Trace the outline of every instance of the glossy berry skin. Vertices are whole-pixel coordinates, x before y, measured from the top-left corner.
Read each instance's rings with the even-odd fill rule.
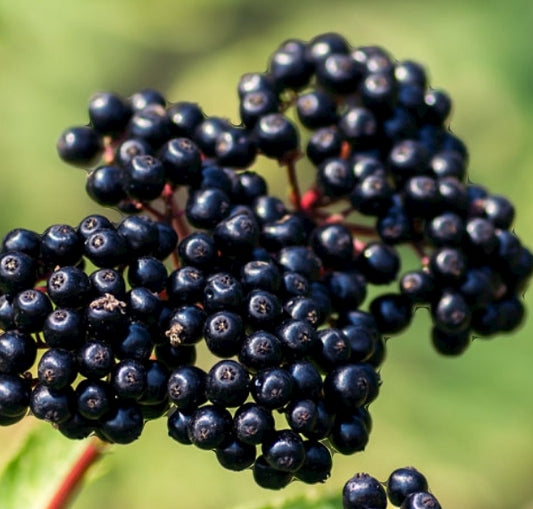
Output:
[[[338,329],[331,328],[318,331],[318,337],[321,343],[320,347],[314,352],[313,358],[322,371],[326,372],[338,365],[345,363],[350,359],[351,353],[351,347],[350,342],[346,335]]]
[[[317,179],[320,186],[326,195],[332,197],[340,197],[350,192],[356,184],[356,179],[351,170],[349,162],[343,159],[336,157],[328,157],[319,165]]]
[[[318,402],[321,396],[322,390],[322,379],[319,372],[312,362],[305,360],[299,360],[291,363],[287,366],[287,370],[292,377],[293,387],[293,398],[310,399],[316,402]]]
[[[16,326],[21,332],[37,332],[41,330],[44,322],[48,314],[52,312],[52,305],[45,293],[32,289],[28,289],[16,295],[13,301],[13,319]]]
[[[126,285],[123,277],[121,273],[111,268],[102,268],[104,269],[99,269],[90,274],[89,278],[91,283],[91,289],[94,297],[103,296],[107,293],[113,295],[120,300],[124,300],[126,293]]]
[[[126,240],[114,229],[103,229],[87,237],[84,246],[84,254],[92,263],[98,267],[111,268],[126,262],[128,254],[128,246]]]
[[[134,359],[140,361],[146,361],[150,357],[153,346],[149,329],[142,322],[129,322],[126,333],[122,336],[116,338],[113,342],[113,347],[115,355],[119,360]]]
[[[150,105],[159,105],[164,107],[166,105],[166,101],[163,95],[159,91],[149,88],[138,91],[128,98],[128,103],[131,107],[133,111],[139,111],[144,109]]]
[[[154,257],[148,256],[133,259],[128,268],[128,282],[133,287],[144,287],[155,293],[161,292],[165,287],[167,276],[167,271],[165,265],[160,261]]]
[[[198,342],[201,338],[205,316],[205,312],[197,306],[183,306],[176,309],[170,318],[167,329],[163,333],[168,339],[169,343],[174,347],[182,345],[190,345]]]
[[[4,332],[0,337],[0,373],[5,374],[20,374],[31,368],[36,359],[37,351],[36,343],[30,335],[15,329]]]
[[[408,495],[402,504],[400,509],[441,509],[441,506],[437,499],[430,493],[424,491],[420,491]]]
[[[334,94],[350,94],[356,90],[362,78],[361,66],[349,55],[333,53],[323,60],[318,63],[316,69],[316,75],[318,83],[323,87]]]
[[[387,494],[391,502],[396,506],[401,506],[406,497],[412,493],[428,490],[428,485],[426,477],[413,467],[405,467],[394,470],[390,475],[386,483]]]
[[[103,147],[101,138],[97,132],[89,127],[79,126],[81,127],[73,127],[69,128],[63,132],[57,142],[57,151],[61,159],[69,164],[84,168],[92,166],[100,156]]]
[[[253,473],[254,481],[262,488],[274,490],[280,490],[289,484],[293,478],[293,474],[290,472],[282,471],[274,468],[268,463],[263,455],[260,455],[256,460],[253,467]]]
[[[244,336],[244,328],[243,321],[240,315],[229,311],[221,311],[211,315],[206,319],[204,327],[204,337],[209,350],[218,357],[230,357],[237,354],[241,348],[241,346]]]
[[[159,153],[159,158],[164,168],[164,175],[166,180],[171,183],[177,185],[193,185],[199,183],[201,168],[201,156],[200,151],[196,144],[189,139],[189,138],[172,138],[164,145]]]
[[[337,118],[336,104],[330,96],[323,92],[317,90],[309,93],[301,94],[298,98],[296,108],[299,120],[304,126],[310,129],[316,129],[334,124]]]
[[[168,407],[168,403],[167,384],[169,376],[169,371],[164,364],[156,360],[150,359],[144,362],[144,366],[146,373],[146,388],[138,401],[141,405],[141,409],[148,408],[154,409],[158,418]],[[158,413],[158,408],[162,408],[162,413]]]
[[[124,169],[117,166],[109,165],[105,165],[97,168],[90,173],[87,177],[85,189],[88,195],[97,203],[104,206],[116,206],[119,202],[127,197],[126,190],[126,173]]]
[[[150,255],[156,249],[158,240],[158,231],[155,222],[147,216],[138,215],[140,216],[127,216],[118,224],[117,229],[118,234],[126,240],[130,258]]]
[[[186,445],[191,445],[192,443],[189,438],[187,431],[191,420],[191,413],[175,409],[175,411],[169,415],[167,422],[168,435],[179,443]]]
[[[18,251],[8,251],[0,255],[0,290],[5,293],[15,293],[33,287],[36,277],[37,268],[35,259],[24,252]]]
[[[298,132],[294,126],[283,114],[277,113],[271,113],[260,118],[254,128],[254,133],[259,150],[266,156],[270,158],[281,159],[297,149],[299,143]]]
[[[358,257],[356,261],[359,265],[361,271],[368,282],[375,284],[387,284],[395,280],[400,266],[400,259],[395,249],[383,243],[377,242],[372,242],[367,245]]]
[[[241,283],[233,276],[229,273],[223,272],[219,272],[210,276],[204,288],[204,295],[203,302],[205,310],[210,313],[224,310],[233,311],[238,311],[242,305],[244,297]]]
[[[16,251],[24,253],[32,257],[38,257],[40,250],[40,235],[33,231],[21,228],[17,228],[8,232],[3,238],[1,252],[12,251]]]
[[[286,420],[291,429],[297,433],[305,434],[311,432],[316,422],[317,414],[316,404],[310,399],[294,400],[287,406],[285,412]]]
[[[280,325],[276,330],[276,334],[282,343],[282,347],[286,355],[290,358],[300,358],[309,353],[315,348],[318,343],[318,339],[314,327],[306,320],[287,320]]]
[[[295,474],[296,478],[308,484],[323,483],[329,478],[333,462],[331,454],[328,448],[320,442],[311,440],[304,441],[305,457],[304,463]]]
[[[387,505],[387,496],[385,490],[379,481],[368,474],[363,473],[357,474],[345,483],[342,494],[343,509],[386,509]]]
[[[184,101],[172,104],[167,110],[167,116],[169,117],[171,124],[171,131],[174,136],[179,136],[192,137],[193,134],[196,128],[204,119],[204,115],[200,106],[196,103]]]
[[[48,295],[57,306],[62,307],[77,308],[84,305],[89,298],[91,288],[91,284],[87,275],[81,270],[76,267],[69,266],[65,266],[53,272],[48,279],[47,284],[47,289]]]
[[[215,153],[218,164],[243,169],[248,167],[252,164],[256,157],[257,149],[254,141],[247,131],[241,128],[233,128],[220,134],[216,140]]]
[[[170,122],[163,107],[158,104],[150,104],[141,110],[135,111],[130,120],[128,126],[128,132],[131,137],[143,139],[156,149],[170,137]]]
[[[259,226],[253,217],[248,214],[241,213],[232,215],[218,223],[214,230],[213,235],[216,245],[222,255],[230,257],[244,256],[254,248],[259,238]]]
[[[85,338],[85,321],[83,313],[79,310],[57,308],[47,316],[44,322],[42,330],[44,339],[48,346],[61,348],[69,350],[73,350],[80,346]]]
[[[120,401],[109,415],[108,413],[100,422],[99,436],[106,441],[113,443],[124,444],[130,443],[139,438],[142,432],[144,425],[142,414],[138,404],[134,402],[124,401]]]
[[[147,387],[147,376],[144,364],[134,359],[126,359],[118,363],[113,370],[110,381],[111,386],[118,396],[123,399],[140,399]]]
[[[77,351],[78,368],[80,373],[88,379],[97,379],[102,378],[110,373],[115,363],[113,350],[109,344],[95,340],[91,340],[84,343]]]
[[[262,454],[270,466],[277,470],[288,472],[296,472],[302,465],[305,459],[305,450],[302,439],[294,431],[288,430],[281,430],[275,432],[267,438],[262,444]]]
[[[223,133],[231,129],[231,125],[228,120],[220,117],[212,116],[206,118],[199,124],[194,133],[193,140],[197,145],[204,155],[211,157],[216,157],[216,143],[219,136]]]
[[[230,201],[226,193],[218,189],[208,189],[197,191],[189,195],[186,206],[186,212],[187,218],[192,225],[198,228],[203,228],[208,229],[213,228],[223,219],[229,214],[230,208]]]
[[[432,314],[435,325],[443,331],[454,334],[458,333],[465,330],[469,327],[471,320],[471,312],[470,307],[459,292],[449,291],[443,293],[438,301],[436,301],[432,308]]]
[[[89,380],[85,379],[78,384],[75,390],[76,396],[77,410],[82,417],[91,420],[96,420],[101,418],[111,410],[114,399],[114,394],[111,388],[107,382],[96,380]]]
[[[196,366],[185,365],[176,369],[171,372],[167,382],[168,395],[170,399],[180,410],[187,411],[191,411],[195,409],[206,401],[206,397],[205,393],[207,376],[205,372]]]
[[[213,405],[206,405],[199,408],[193,412],[188,428],[188,435],[191,442],[201,449],[213,449],[221,445],[231,428],[232,419],[230,413],[226,409]]]
[[[361,364],[348,364],[336,368],[327,375],[324,381],[324,393],[327,402],[335,408],[341,408],[347,411],[352,411],[361,406],[366,402],[369,391],[369,387],[368,374]]]
[[[86,308],[86,318],[88,337],[110,341],[118,335],[119,336],[127,331],[128,319],[126,311],[127,304],[110,294],[106,294],[102,297],[99,297],[91,301]]]
[[[93,95],[90,99],[88,108],[91,125],[95,131],[103,135],[115,135],[121,132],[126,126],[131,115],[131,111],[129,105],[119,96],[111,92],[100,92]]]
[[[259,329],[271,330],[282,320],[282,310],[281,301],[273,294],[264,290],[252,290],[245,299],[246,305],[246,321],[253,327]]]
[[[248,468],[253,464],[256,457],[256,448],[252,445],[244,443],[231,435],[217,447],[215,451],[217,459],[221,466],[232,471],[241,471]]]
[[[165,170],[161,161],[150,155],[137,155],[128,164],[125,169],[125,189],[128,196],[143,201],[149,201],[158,197],[162,192],[165,182]]]
[[[250,391],[255,401],[260,405],[268,409],[276,409],[281,408],[289,402],[293,392],[294,383],[290,374],[285,370],[281,368],[267,368],[256,373],[251,380]]]
[[[380,331],[385,334],[398,333],[405,329],[410,323],[412,316],[411,306],[408,298],[402,295],[389,293],[376,298],[370,303],[370,311],[373,316]]]
[[[70,385],[76,377],[77,373],[77,368],[75,355],[70,351],[58,348],[49,348],[43,355],[39,361],[37,369],[38,378],[41,383],[53,390],[57,390]]]
[[[81,236],[84,241],[92,234],[102,229],[114,228],[112,222],[106,217],[102,215],[98,214],[93,214],[84,218],[79,224],[76,230],[79,236]]]
[[[353,239],[349,230],[341,224],[333,224],[319,227],[313,231],[311,238],[311,244],[315,253],[319,256],[324,266],[337,268],[341,265],[351,261],[354,253],[353,246]]]
[[[75,406],[75,400],[74,391],[69,386],[60,390],[54,390],[40,383],[33,388],[30,399],[30,409],[35,417],[55,424],[59,424],[68,420],[73,414]]]
[[[249,377],[247,371],[237,362],[229,359],[220,361],[213,366],[208,372],[206,380],[206,397],[213,403],[227,408],[241,406],[249,395]]]
[[[236,410],[233,419],[233,431],[235,435],[241,442],[253,445],[259,445],[274,429],[274,419],[271,412],[263,407],[253,403],[245,403]]]
[[[41,236],[41,258],[47,265],[52,266],[58,265],[62,266],[67,265],[74,265],[80,260],[83,250],[83,240],[72,226],[62,224],[56,224],[46,229]]]
[[[250,370],[255,371],[278,366],[281,362],[283,358],[283,353],[282,344],[278,337],[270,332],[263,330],[259,330],[253,332],[245,337],[243,341],[238,354],[239,362]]]
[[[5,374],[0,374],[0,425],[10,425],[20,420],[26,415],[30,401],[30,387],[28,382],[17,376]]]

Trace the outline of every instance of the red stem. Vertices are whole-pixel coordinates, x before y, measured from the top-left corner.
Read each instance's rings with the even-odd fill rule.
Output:
[[[295,163],[299,156],[299,154],[291,154],[285,160],[288,178],[289,182],[290,194],[290,201],[297,211],[302,211],[302,203],[300,190],[297,176]]]
[[[107,445],[96,439],[89,443],[56,490],[52,498],[45,509],[66,509],[75,494],[88,470],[101,456]]]

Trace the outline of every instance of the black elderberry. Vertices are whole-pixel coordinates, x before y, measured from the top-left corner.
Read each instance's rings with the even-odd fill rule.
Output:
[[[330,443],[336,451],[344,455],[350,455],[364,450],[369,440],[369,431],[364,421],[356,414],[343,414],[337,416],[334,421],[328,438]]]
[[[35,289],[28,289],[16,295],[13,301],[13,320],[17,328],[23,332],[36,332],[40,331],[49,313],[52,313],[52,305],[49,299],[45,293]]]
[[[295,474],[296,478],[308,484],[323,483],[329,478],[332,466],[332,459],[331,454],[328,448],[320,442],[312,440],[308,440],[303,443],[305,451],[305,459],[303,464]]]
[[[280,250],[277,257],[277,262],[283,269],[285,271],[297,272],[310,279],[316,279],[321,267],[320,260],[309,247],[303,246],[288,246]]]
[[[229,273],[224,272],[216,273],[209,277],[204,288],[204,297],[203,302],[205,310],[210,313],[223,310],[238,311],[240,308],[244,298],[242,286],[240,282],[233,276]]]
[[[298,132],[293,124],[281,113],[271,113],[260,118],[254,127],[254,134],[256,138],[259,150],[266,156],[270,158],[282,159],[290,153],[298,149],[299,141]]]
[[[169,118],[171,123],[170,127],[173,135],[176,136],[192,137],[197,127],[205,118],[202,110],[198,104],[184,101],[172,104],[167,110],[167,115]]]
[[[193,410],[202,404],[207,400],[205,393],[207,374],[197,366],[185,365],[173,370],[170,374],[167,383],[167,389],[169,398],[180,410]]]
[[[349,339],[341,330],[333,328],[318,330],[318,337],[321,343],[313,354],[313,358],[322,371],[327,372],[336,366],[348,362],[351,355],[351,348]]]
[[[247,252],[251,251],[256,244],[259,238],[259,226],[253,217],[247,214],[242,213],[233,215],[218,223],[213,233],[213,237],[218,250],[225,256],[231,257],[242,256]]]
[[[186,214],[187,218],[192,225],[198,228],[210,229],[215,227],[218,223],[228,215],[230,211],[230,201],[226,193],[221,190],[215,188],[196,191],[189,195],[186,205]]]
[[[190,345],[198,342],[201,338],[206,315],[204,311],[199,307],[195,305],[178,307],[169,318],[167,327],[164,331],[164,335],[171,346]]]
[[[343,146],[343,137],[337,126],[329,126],[318,129],[313,133],[306,146],[306,154],[308,159],[315,165],[320,165],[330,159],[339,158],[342,152]],[[328,182],[332,181],[332,189],[342,178],[342,168],[333,167],[322,170],[323,176],[322,178],[325,191],[328,192]],[[353,178],[347,173],[345,173],[346,177],[344,178],[345,184],[342,188],[348,188],[353,182]],[[340,173],[335,179],[335,171]],[[338,195],[343,194],[339,188]],[[328,193],[330,196],[334,193]]]
[[[424,491],[418,491],[408,495],[402,504],[400,509],[441,509],[441,505],[435,497],[435,496],[428,492]]]
[[[2,241],[1,252],[14,251],[25,253],[30,256],[35,258],[39,256],[41,239],[40,235],[33,231],[21,228],[17,228],[8,232],[4,237]]]
[[[83,240],[78,234],[75,229],[68,225],[62,224],[57,224],[46,229],[41,236],[41,258],[46,265],[53,266],[58,265],[62,266],[67,265],[74,265],[80,260],[83,250]]]
[[[71,418],[75,408],[75,397],[73,389],[69,386],[59,390],[52,389],[42,383],[38,383],[33,389],[30,398],[30,409],[35,417],[55,424],[59,424]]]
[[[370,304],[370,310],[380,331],[385,334],[394,334],[400,332],[409,325],[412,317],[412,309],[408,298],[403,295],[388,293],[375,298]]]
[[[123,131],[127,124],[131,115],[131,111],[129,105],[118,95],[111,92],[100,92],[93,95],[90,99],[88,108],[91,125],[94,130],[104,135],[116,135]]]
[[[140,437],[144,426],[144,420],[139,405],[132,401],[119,401],[111,412],[99,421],[99,436],[106,441],[113,443],[125,444],[133,442]]]
[[[184,265],[191,265],[201,269],[212,268],[217,257],[217,253],[214,241],[212,237],[206,233],[202,232],[194,232],[182,239],[178,246],[178,253]]]
[[[305,434],[311,432],[316,422],[317,416],[317,412],[316,403],[310,399],[305,399],[301,400],[294,400],[289,404],[285,410],[285,414],[287,423],[294,432]]]
[[[142,363],[134,359],[126,359],[116,364],[111,375],[110,383],[112,388],[121,399],[140,399],[144,392],[147,386],[147,380],[146,369]]]
[[[344,112],[339,119],[338,126],[345,139],[350,142],[351,146],[355,149],[360,150],[365,150],[370,148],[374,148],[377,140],[378,130],[378,122],[371,110],[361,107],[352,107]]]
[[[10,425],[21,420],[26,415],[30,401],[30,384],[25,380],[15,375],[11,375],[2,373],[0,376],[0,425]]]
[[[400,267],[400,260],[396,250],[392,247],[380,242],[372,242],[367,244],[356,260],[366,280],[374,284],[386,284],[390,283],[396,279],[397,273]]]
[[[111,165],[105,165],[97,168],[88,174],[85,187],[87,194],[96,202],[101,205],[108,206],[115,206],[127,197],[126,190],[126,173],[124,169],[120,167]]]
[[[294,381],[290,374],[285,370],[281,368],[268,368],[258,371],[252,378],[250,387],[250,391],[255,401],[260,405],[268,409],[276,409],[284,407],[290,401],[293,391]]]
[[[106,268],[102,269],[99,269],[91,273],[89,277],[91,284],[93,296],[102,296],[108,293],[115,296],[118,300],[123,300],[126,295],[126,287],[124,279],[121,273],[111,268]]]
[[[70,266],[65,266],[53,272],[49,277],[47,283],[47,291],[50,298],[57,306],[62,307],[77,308],[83,306],[89,298],[91,289],[91,284],[88,276],[81,270],[76,267]]]
[[[15,293],[33,287],[37,274],[37,265],[35,259],[24,252],[18,251],[8,251],[0,255],[0,290],[5,293]]]
[[[61,159],[70,164],[84,168],[92,166],[99,158],[103,147],[102,140],[99,134],[90,127],[81,126],[79,127],[72,127],[65,130],[61,135],[57,142],[57,151]]]
[[[251,165],[255,159],[257,154],[256,144],[246,129],[238,128],[233,128],[222,133],[217,137],[215,149],[215,154],[217,162],[222,165],[230,166],[233,168],[245,168]]]
[[[332,53],[324,59],[317,63],[316,72],[317,81],[322,87],[335,94],[350,94],[356,90],[362,78],[362,69],[359,63],[349,55],[336,53]]]
[[[138,91],[128,98],[128,102],[131,107],[134,111],[140,111],[144,109],[150,105],[156,105],[165,106],[166,101],[163,95],[159,91],[149,88]]]
[[[154,351],[156,359],[162,362],[168,369],[174,369],[181,366],[193,364],[195,363],[197,355],[196,348],[193,346],[186,345],[174,347],[169,343],[160,343],[155,346]]]
[[[98,267],[102,267],[111,268],[126,262],[128,254],[128,245],[124,237],[118,234],[115,229],[103,229],[89,236],[86,240],[84,246],[84,254],[92,263]]]
[[[306,57],[306,44],[302,41],[295,39],[291,39],[286,41],[275,51],[270,60],[269,65],[269,73],[278,89],[290,88],[296,90],[302,88],[308,83],[313,71],[313,67]]]
[[[253,466],[253,474],[254,480],[260,487],[268,489],[277,490],[281,489],[288,485],[293,480],[293,473],[291,472],[283,471],[273,468],[266,460],[262,454],[256,460]]]
[[[201,170],[201,154],[199,149],[195,143],[188,138],[175,138],[168,141],[161,149],[159,153],[159,158],[164,168],[165,179],[175,185],[193,185],[199,182]]]
[[[128,267],[128,282],[133,287],[144,287],[155,293],[161,292],[165,287],[167,276],[167,271],[165,266],[162,262],[151,256],[144,256],[133,260]]]
[[[231,428],[232,418],[228,410],[215,405],[205,405],[195,410],[192,415],[188,427],[188,437],[193,444],[201,449],[213,449],[221,445]]]
[[[432,308],[433,319],[436,327],[446,332],[455,334],[465,330],[469,327],[471,319],[471,311],[470,307],[459,292],[449,291],[449,290],[442,293],[438,301],[435,302]]]
[[[76,359],[74,355],[71,351],[59,348],[51,348],[43,354],[39,361],[37,369],[37,375],[40,382],[53,390],[57,390],[70,385],[77,376],[77,370]]]
[[[36,359],[37,351],[37,345],[30,335],[16,329],[5,331],[0,337],[0,373],[5,374],[20,374],[31,368]]]
[[[224,468],[235,471],[241,471],[251,466],[254,462],[256,455],[256,448],[252,445],[241,442],[240,440],[234,437],[230,436],[219,446],[217,447],[215,451],[217,459]]]
[[[233,419],[233,430],[236,436],[241,442],[252,445],[260,445],[266,437],[274,430],[274,419],[270,411],[254,403],[245,403],[236,410]]]
[[[415,270],[404,273],[399,284],[401,293],[406,296],[415,304],[428,304],[435,298],[437,291],[436,283],[429,271],[423,270]]]
[[[145,255],[150,255],[156,249],[158,240],[158,231],[155,222],[148,217],[142,216],[127,216],[118,224],[117,229],[118,234],[126,240],[129,258],[138,257]]]
[[[276,330],[276,334],[280,340],[285,354],[290,358],[300,358],[311,352],[317,346],[318,340],[315,329],[309,321],[305,320],[301,320],[289,319],[282,323]]]
[[[88,379],[98,379],[107,376],[111,371],[115,363],[114,357],[114,353],[110,345],[101,341],[93,340],[89,340],[82,345],[77,351],[78,368],[80,373]]]
[[[188,429],[190,425],[191,417],[191,413],[176,409],[168,416],[167,427],[169,436],[181,444],[188,445],[192,444],[188,434]]]
[[[114,398],[114,394],[109,384],[106,382],[98,380],[89,380],[85,379],[80,382],[75,389],[77,406],[77,410],[80,415],[86,419],[93,420],[99,419],[108,413],[112,409]]]
[[[149,329],[141,322],[134,321],[129,323],[127,331],[124,335],[114,339],[113,343],[113,347],[115,355],[119,360],[134,359],[140,361],[146,361],[150,357],[153,346],[151,335]]]
[[[213,403],[225,407],[237,407],[244,403],[248,396],[249,392],[249,376],[245,369],[236,361],[227,359],[218,362],[209,370],[206,380],[206,397]]]
[[[351,261],[354,253],[353,240],[351,232],[346,227],[341,224],[332,224],[330,225],[324,225],[317,228],[313,231],[311,238],[311,244],[315,253],[319,256],[324,266],[337,268],[341,265]]]
[[[302,440],[298,434],[290,430],[280,430],[267,437],[262,444],[262,452],[265,459],[270,466],[277,470],[288,472],[296,472],[302,465],[305,459],[305,450]]]
[[[161,161],[150,155],[139,155],[132,158],[125,168],[125,181],[124,186],[126,193],[131,197],[143,201],[149,201],[158,197],[162,192],[165,182],[165,171]]]
[[[387,495],[383,487],[380,482],[368,474],[364,473],[359,473],[347,481],[343,488],[342,499],[344,509],[361,509],[365,508],[380,509],[385,509],[387,506]]]
[[[142,138],[155,148],[157,148],[169,138],[171,129],[170,121],[163,106],[160,104],[152,103],[147,105],[140,110],[136,110],[130,120],[128,126],[129,136],[135,138]]]
[[[264,224],[261,230],[260,237],[260,242],[263,247],[269,251],[277,251],[282,248],[294,245],[300,245],[304,243],[306,236],[305,228],[303,222],[300,217],[294,214],[286,214],[281,218],[273,222]]]
[[[245,337],[238,353],[239,360],[244,366],[253,371],[261,370],[267,368],[279,366],[283,358],[283,353],[282,344],[277,336],[269,332],[262,330],[253,332]]]
[[[366,296],[366,282],[364,277],[361,272],[354,270],[348,271],[334,271],[328,274],[325,281],[333,304],[338,311],[343,311],[357,308],[364,300]]]
[[[317,328],[325,320],[326,316],[319,302],[311,297],[296,296],[285,302],[284,309],[285,313],[295,320],[304,320],[310,323],[313,327]]]
[[[396,506],[401,506],[407,496],[413,493],[428,490],[428,484],[425,476],[413,467],[405,467],[394,470],[390,475],[386,483],[387,493],[390,501]]]
[[[337,117],[337,109],[334,100],[328,95],[321,91],[318,90],[299,95],[296,105],[296,109],[300,122],[306,127],[310,129],[315,129],[335,124]]]
[[[243,321],[240,315],[229,311],[221,311],[211,315],[205,320],[204,329],[204,336],[208,349],[214,354],[219,357],[230,357],[237,354],[241,348],[244,335],[244,328]]]
[[[155,415],[158,417],[168,410],[168,397],[167,384],[169,376],[169,371],[164,364],[156,360],[150,359],[145,361],[144,365],[146,373],[146,387],[138,401],[141,405],[141,410],[150,407],[157,412],[159,407],[163,410],[161,414]]]

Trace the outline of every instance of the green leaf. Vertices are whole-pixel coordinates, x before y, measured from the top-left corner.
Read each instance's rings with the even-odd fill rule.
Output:
[[[53,494],[82,452],[87,446],[87,442],[69,440],[49,425],[43,423],[38,425],[30,432],[18,451],[7,464],[0,475],[0,483],[1,505],[2,509],[41,509],[46,507]]]

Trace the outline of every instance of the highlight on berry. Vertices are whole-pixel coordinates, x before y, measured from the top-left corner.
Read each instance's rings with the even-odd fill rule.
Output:
[[[332,468],[332,450],[347,456],[365,450],[373,424],[368,406],[379,396],[387,338],[408,329],[415,308],[427,307],[433,323],[428,336],[437,352],[450,357],[463,353],[474,337],[490,337],[517,329],[525,315],[521,297],[533,269],[533,256],[512,229],[515,211],[511,201],[467,180],[468,152],[465,143],[449,129],[450,95],[429,85],[425,68],[412,60],[397,61],[381,46],[352,46],[339,34],[325,33],[306,41],[291,39],[281,44],[269,59],[267,72],[248,72],[236,83],[240,119],[233,121],[205,113],[197,102],[186,100],[172,103],[156,90],[144,89],[126,98],[112,92],[99,92],[89,99],[89,124],[67,128],[59,138],[57,152],[65,162],[87,170],[85,190],[96,203],[122,211],[118,224],[96,213],[74,225],[54,224],[41,233],[18,227],[4,235],[0,256],[0,425],[11,425],[30,414],[53,424],[65,436],[78,440],[94,434],[105,442],[124,444],[138,439],[147,420],[166,417],[169,436],[177,442],[212,451],[223,468],[237,471],[251,469],[256,483],[268,489],[281,489],[295,479],[308,483],[325,482]],[[388,499],[381,484],[363,475],[345,488],[345,507],[359,507],[354,500],[364,492],[379,507]],[[270,195],[267,177],[254,171],[254,162],[261,157],[277,161],[288,182],[289,196]],[[404,492],[405,478],[398,474],[388,485],[391,502],[406,508],[433,507],[420,500],[431,496]],[[403,271],[398,246],[409,245],[421,261],[417,270]],[[197,350],[203,343],[212,355],[212,366],[197,366]],[[366,297],[370,286],[388,287],[371,300]]]

